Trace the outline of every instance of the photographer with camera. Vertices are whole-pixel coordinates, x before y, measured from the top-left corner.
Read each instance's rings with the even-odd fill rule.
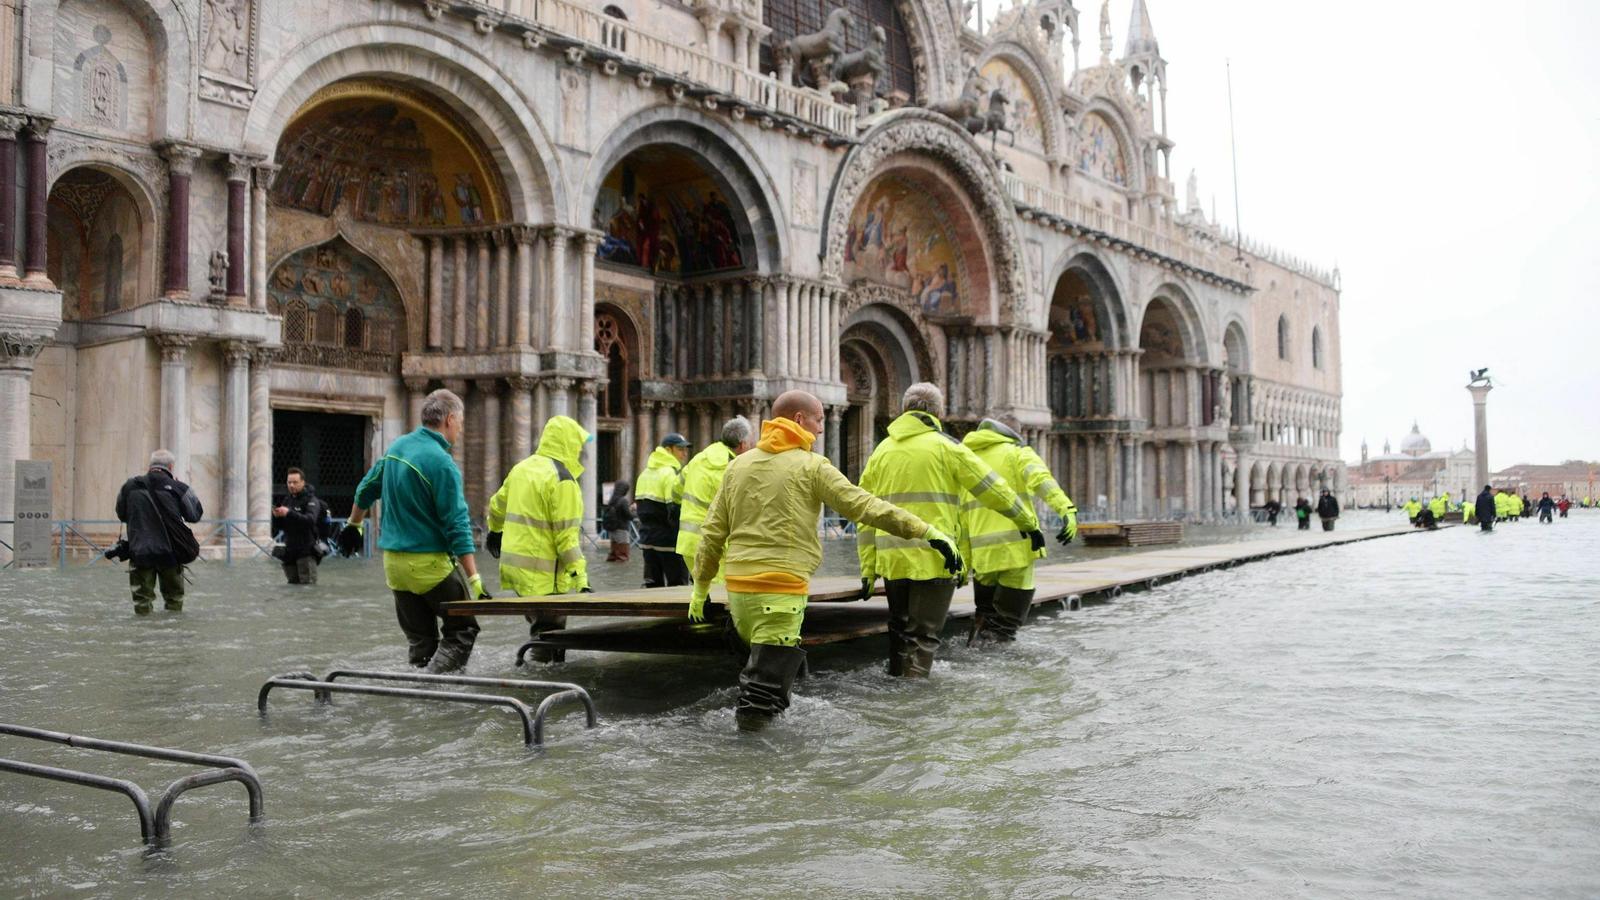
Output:
[[[128,560],[131,565],[129,574],[135,613],[144,616],[152,612],[158,582],[166,610],[182,611],[185,590],[184,567],[198,557],[198,543],[186,523],[197,523],[204,514],[201,503],[189,486],[174,477],[175,458],[169,450],[159,449],[151,454],[148,473],[128,479],[121,488],[115,506],[117,518],[127,524],[127,538],[105,554],[107,558]]]
[[[305,482],[302,470],[292,466],[287,472],[286,481],[288,496],[284,502],[273,510],[273,516],[281,520],[284,542],[282,548],[274,548],[273,555],[280,561],[289,584],[316,585],[319,562],[330,552],[322,530],[328,514],[327,505],[317,497],[313,488]]]

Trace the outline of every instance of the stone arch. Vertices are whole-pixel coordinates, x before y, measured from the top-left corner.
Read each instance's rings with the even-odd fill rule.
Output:
[[[1250,372],[1250,350],[1245,328],[1241,320],[1235,317],[1230,319],[1225,327],[1223,344],[1224,362],[1230,373],[1236,375]]]
[[[63,293],[63,316],[71,319],[90,318],[143,303],[157,296],[158,225],[154,203],[139,179],[123,168],[97,163],[75,165],[55,176],[50,183],[47,206],[47,272]]]
[[[1167,303],[1175,312],[1184,345],[1184,358],[1200,364],[1209,364],[1211,355],[1209,341],[1203,315],[1189,291],[1175,283],[1169,282],[1157,289],[1141,311],[1141,330],[1152,307],[1158,300]]]
[[[645,360],[639,337],[640,329],[629,310],[610,302],[600,301],[595,305],[595,352],[599,353],[606,365],[606,382],[601,386],[597,400],[598,416],[621,420],[631,414],[633,386],[645,372]]]
[[[1109,334],[1111,340],[1105,341],[1111,349],[1127,349],[1132,347],[1132,335],[1129,325],[1127,296],[1121,288],[1114,272],[1094,250],[1080,245],[1067,249],[1059,259],[1047,284],[1053,285],[1051,297],[1052,305],[1065,277],[1075,272],[1092,287],[1099,323]]]
[[[1138,133],[1120,107],[1104,98],[1093,98],[1073,125],[1075,131],[1079,131],[1090,116],[1097,115],[1107,123],[1122,149],[1128,177],[1126,185],[1117,185],[1113,182],[1103,182],[1134,195],[1147,190],[1145,170]],[[1074,172],[1082,173],[1080,166],[1082,146],[1081,133],[1070,142],[1079,151],[1068,162]]]
[[[844,382],[849,403],[841,422],[844,472],[857,478],[871,450],[899,409],[898,405],[905,388],[932,375],[931,355],[911,316],[894,303],[866,301],[847,315],[840,330],[840,379]]]
[[[834,281],[842,280],[847,233],[856,207],[879,176],[896,169],[922,168],[925,172],[942,171],[978,219],[979,246],[968,248],[971,259],[980,260],[987,277],[992,317],[1024,323],[1028,310],[1026,275],[1014,212],[991,161],[972,139],[942,115],[908,107],[889,114],[851,149],[841,164],[824,211],[825,227],[821,252],[824,275]]]
[[[338,81],[366,77],[403,83],[431,96],[460,117],[489,148],[509,191],[510,216],[517,221],[554,222],[569,208],[566,181],[557,152],[526,94],[473,45],[442,34],[395,22],[366,22],[340,27],[297,48],[260,79],[256,97],[241,131],[240,144],[252,151],[271,156],[288,123],[318,91]]]
[[[275,227],[268,229],[267,272],[274,273],[293,255],[339,238],[374,263],[395,286],[405,312],[405,328],[400,349],[418,353],[425,344],[426,317],[425,274],[425,254],[417,251],[413,241],[396,242],[393,238],[393,230],[352,220],[342,207],[331,217],[323,217],[295,210],[273,210]],[[271,289],[271,278],[269,273],[269,294]]]
[[[286,319],[283,362],[324,368],[331,367],[385,374],[396,373],[401,351],[405,349],[410,317],[397,285],[377,261],[340,236],[295,251],[275,265],[267,281],[269,308]],[[288,323],[292,319],[305,323],[299,341]],[[350,333],[353,325],[360,333]]]
[[[1060,155],[1066,145],[1065,117],[1050,114],[1059,107],[1051,79],[1045,75],[1045,69],[1030,49],[1012,40],[1002,40],[990,46],[975,64],[979,71],[991,61],[998,60],[1006,63],[1016,70],[1040,104],[1039,114],[1042,125],[1044,152],[1047,157]]]
[[[618,125],[592,155],[580,187],[573,195],[572,221],[589,227],[603,182],[629,154],[652,145],[663,145],[681,150],[697,160],[717,184],[732,200],[736,212],[742,212],[743,243],[756,254],[749,268],[767,274],[784,271],[789,261],[788,232],[776,184],[755,150],[742,137],[715,118],[685,107],[665,105],[645,109]]]

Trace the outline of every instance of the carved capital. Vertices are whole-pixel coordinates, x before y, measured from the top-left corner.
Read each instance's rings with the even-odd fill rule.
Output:
[[[253,345],[251,360],[253,366],[263,370],[269,367],[280,353],[281,348]]]
[[[509,390],[516,394],[530,394],[534,389],[537,384],[537,379],[531,377],[519,375],[507,377],[505,380]]]
[[[228,368],[242,367],[249,363],[253,355],[254,345],[243,341],[224,341],[222,345],[222,352],[225,363]]]
[[[660,404],[656,401],[647,399],[641,399],[638,403],[639,410],[646,416],[651,416]]]
[[[492,378],[478,379],[473,383],[477,391],[483,394],[497,396],[500,394],[501,379],[490,377]]]
[[[555,245],[563,245],[579,233],[577,229],[563,225],[550,225],[543,229],[544,235]]]
[[[511,227],[509,231],[514,241],[519,244],[532,245],[539,241],[542,235],[542,229],[534,226],[520,225]]]
[[[236,154],[228,154],[225,159],[226,180],[230,182],[248,182],[253,168],[257,161],[255,158]]]
[[[560,392],[570,390],[574,384],[574,379],[567,377],[558,376],[545,379],[544,383],[547,389]]]
[[[42,141],[46,139],[54,121],[52,117],[36,116],[30,116],[27,120],[27,130],[32,140]]]
[[[195,162],[200,158],[202,152],[199,148],[176,142],[168,142],[159,147],[160,156],[167,162],[171,173],[187,177],[192,175]]]
[[[424,377],[408,377],[403,380],[405,385],[409,393],[426,393],[430,380]]]
[[[48,335],[37,332],[25,331],[0,331],[0,361],[15,364],[20,363],[31,367],[32,360],[36,358],[50,339]]]
[[[588,399],[592,399],[597,395],[601,385],[599,381],[593,380],[584,380],[578,383],[578,388],[583,398]]]
[[[185,334],[173,334],[168,333],[155,335],[154,338],[161,352],[163,364],[169,363],[176,364],[185,362],[188,351],[194,342],[194,336]]]
[[[0,140],[15,140],[26,123],[26,119],[19,115],[0,115]]]
[[[255,160],[252,165],[256,186],[264,190],[268,188],[282,167],[272,163]]]

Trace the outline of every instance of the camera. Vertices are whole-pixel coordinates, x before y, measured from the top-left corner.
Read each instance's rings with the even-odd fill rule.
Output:
[[[127,561],[131,559],[131,553],[128,540],[125,538],[121,538],[112,546],[104,551],[102,555],[105,559]]]

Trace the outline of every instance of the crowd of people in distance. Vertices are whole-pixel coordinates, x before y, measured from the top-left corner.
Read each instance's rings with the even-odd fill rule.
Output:
[[[1423,502],[1414,496],[1400,506],[1413,527],[1435,530],[1450,512],[1460,512],[1463,524],[1479,523],[1482,530],[1489,531],[1496,522],[1517,522],[1537,515],[1541,523],[1551,524],[1556,517],[1567,518],[1572,507],[1590,508],[1600,503],[1586,496],[1576,504],[1565,494],[1553,499],[1549,492],[1542,492],[1539,501],[1531,501],[1527,495],[1510,488],[1496,488],[1486,484],[1475,500],[1454,503],[1448,490]]]

